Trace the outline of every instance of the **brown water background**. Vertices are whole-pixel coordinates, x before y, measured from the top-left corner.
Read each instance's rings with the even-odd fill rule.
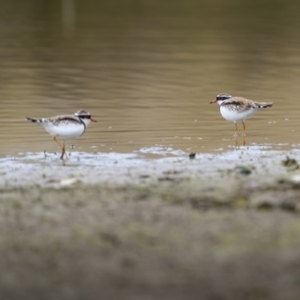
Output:
[[[45,117],[60,114],[72,114],[79,109],[87,109],[99,121],[90,125],[84,136],[72,142],[79,151],[119,152],[126,153],[156,147],[166,147],[187,152],[205,152],[226,151],[236,145],[233,136],[234,125],[221,117],[218,106],[208,104],[218,93],[224,92],[258,101],[271,101],[275,103],[274,107],[258,113],[247,121],[246,145],[279,149],[300,148],[300,134],[299,105],[300,83],[300,1],[244,1],[232,0],[192,1],[166,1],[156,0],[126,1],[117,0],[107,1],[76,0],[50,1],[33,0],[29,1],[10,1],[0,0],[0,144],[0,156],[17,155],[22,152],[54,151],[58,148],[41,126],[24,121],[24,116]],[[240,137],[237,144],[243,144]]]

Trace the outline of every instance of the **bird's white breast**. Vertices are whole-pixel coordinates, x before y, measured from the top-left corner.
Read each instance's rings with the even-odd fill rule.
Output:
[[[62,122],[63,123],[53,124],[55,123],[44,121],[46,122],[40,123],[51,136],[55,136],[59,139],[65,140],[74,139],[80,136],[84,133],[85,129],[84,125],[79,123],[67,122],[68,123]]]
[[[251,116],[256,110],[252,108],[247,110],[237,110],[231,109],[226,106],[220,106],[220,110],[221,114],[226,120],[234,122],[239,121],[245,120]]]

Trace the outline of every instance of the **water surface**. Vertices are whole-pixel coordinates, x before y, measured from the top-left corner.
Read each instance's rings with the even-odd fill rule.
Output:
[[[299,47],[300,5],[297,1],[252,1],[248,3],[235,0],[223,1],[149,1],[76,1],[69,0],[48,2],[35,0],[23,2],[10,2],[1,0],[0,23],[0,124],[0,156],[15,155],[28,152],[54,152],[59,150],[48,134],[39,126],[25,121],[24,116],[44,117],[75,112],[80,109],[87,109],[99,121],[90,125],[83,137],[67,143],[77,151],[131,153],[147,151],[161,147],[184,152],[223,152],[244,144],[250,147],[265,147],[269,149],[286,149],[299,148],[299,115],[298,104],[300,69]],[[271,101],[275,103],[274,107],[258,113],[247,121],[247,135],[245,142],[241,136],[236,142],[233,137],[234,125],[221,117],[218,107],[208,103],[221,91],[259,101]]]

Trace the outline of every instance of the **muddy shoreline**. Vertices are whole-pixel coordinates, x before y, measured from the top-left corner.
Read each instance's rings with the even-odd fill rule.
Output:
[[[155,159],[148,159],[139,154],[126,155],[114,154],[91,154],[73,153],[64,166],[54,154],[45,158],[43,153],[1,159],[0,228],[1,265],[0,293],[1,299],[18,299],[25,297],[32,299],[197,299],[291,299],[297,299],[300,292],[298,281],[299,275],[300,217],[300,173],[298,169],[300,151],[294,150],[288,152],[246,148],[219,154],[197,154],[193,160],[186,154],[161,156]]]

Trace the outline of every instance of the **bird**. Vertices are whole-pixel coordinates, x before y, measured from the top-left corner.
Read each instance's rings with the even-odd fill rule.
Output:
[[[83,135],[86,129],[90,122],[98,122],[92,118],[90,113],[84,110],[79,110],[73,115],[60,115],[47,118],[36,118],[26,117],[27,120],[35,123],[39,123],[52,137],[53,139],[59,146],[62,150],[62,153],[60,157],[63,161],[65,154],[67,158],[67,155],[65,149],[65,140],[75,139]],[[61,143],[58,139],[62,140]]]
[[[220,107],[220,113],[226,120],[231,121],[235,123],[235,136],[237,136],[238,127],[237,125],[237,121],[242,121],[243,127],[243,132],[245,136],[246,124],[243,122],[256,112],[262,109],[274,106],[273,105],[273,102],[258,102],[254,101],[241,97],[232,96],[226,93],[222,93],[218,94],[216,98],[210,102],[210,104],[214,103],[218,103]]]

